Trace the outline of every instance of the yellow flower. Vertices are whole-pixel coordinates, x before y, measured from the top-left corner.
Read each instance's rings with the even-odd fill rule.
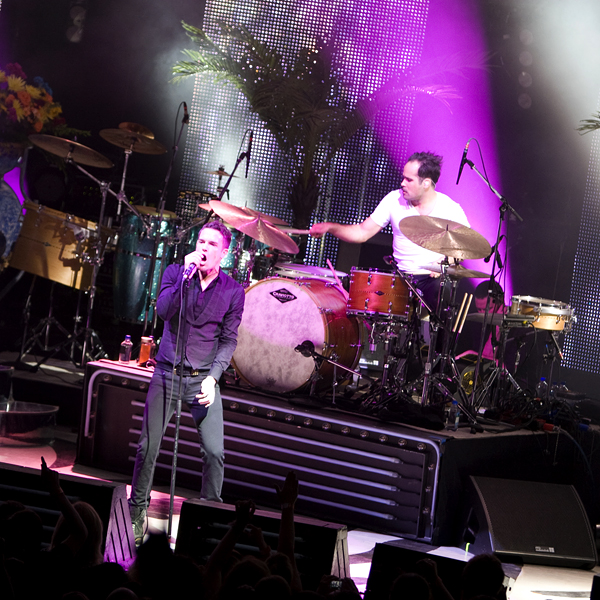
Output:
[[[8,84],[8,88],[10,91],[17,92],[25,89],[25,81],[21,78],[13,75],[9,75],[7,79]]]
[[[30,85],[26,85],[26,90],[34,101],[41,98],[42,96],[43,89],[39,88],[36,86]]]
[[[6,73],[2,70],[0,70],[0,82],[5,82],[7,79]]]

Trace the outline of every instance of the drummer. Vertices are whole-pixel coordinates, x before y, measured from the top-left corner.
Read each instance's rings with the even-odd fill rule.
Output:
[[[400,222],[406,217],[419,215],[445,219],[457,222],[468,227],[469,223],[461,206],[436,188],[441,173],[442,157],[429,152],[418,152],[411,155],[404,167],[401,188],[391,192],[384,197],[371,215],[361,223],[348,225],[328,222],[314,224],[310,230],[310,235],[319,238],[328,232],[343,241],[351,243],[364,243],[391,223],[393,235],[393,255],[401,271],[413,275],[413,282],[421,291],[426,302],[432,309],[436,308],[439,285],[433,277],[438,275],[423,267],[428,264],[442,261],[442,255],[421,247],[409,240],[400,230]]]

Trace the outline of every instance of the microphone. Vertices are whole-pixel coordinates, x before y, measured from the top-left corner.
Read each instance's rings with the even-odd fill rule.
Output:
[[[463,153],[459,169],[458,174],[456,185],[458,185],[461,177],[464,166],[466,164],[467,160],[467,156],[470,143],[470,139],[466,144]]]
[[[188,266],[186,270],[184,271],[182,279],[183,281],[187,281],[190,280],[198,269],[198,266],[193,262],[188,265]]]
[[[183,104],[184,116],[182,120],[182,124],[188,124],[189,120],[189,115],[186,102],[183,102]]]
[[[250,163],[251,157],[251,153],[253,138],[253,130],[250,130],[250,132],[248,146],[246,154],[246,167],[245,178],[249,177],[248,176],[248,168]]]
[[[305,357],[310,357],[313,352],[315,347],[313,343],[309,340],[305,340],[299,345],[295,347],[295,351],[301,353]]]

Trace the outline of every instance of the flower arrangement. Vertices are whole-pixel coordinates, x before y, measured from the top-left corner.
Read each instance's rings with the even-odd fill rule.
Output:
[[[62,115],[62,108],[60,104],[54,101],[51,88],[41,77],[35,77],[32,84],[27,83],[27,77],[20,65],[17,63],[7,64],[4,70],[0,69],[0,142],[8,142],[24,144],[28,143],[27,135],[41,133],[64,136],[76,134],[83,135],[87,133],[68,127]]]

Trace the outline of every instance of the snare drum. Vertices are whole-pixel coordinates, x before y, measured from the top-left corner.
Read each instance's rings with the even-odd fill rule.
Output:
[[[321,279],[327,281],[335,281],[334,273],[341,282],[348,277],[348,274],[340,271],[336,271],[332,272],[331,269],[302,264],[286,263],[280,263],[274,266],[274,275],[291,279],[299,279],[304,278]]]
[[[315,371],[315,360],[311,357],[306,357],[294,349],[306,341],[312,342],[316,352],[351,369],[355,369],[360,357],[361,322],[354,317],[346,317],[344,296],[337,288],[322,280],[312,279],[296,280],[272,277],[257,282],[246,290],[244,313],[239,327],[237,348],[234,353],[232,363],[238,374],[250,385],[269,391],[283,393],[299,390],[310,385]],[[319,369],[316,389],[326,389],[333,384],[334,366],[324,360]],[[342,369],[336,368],[336,380],[341,381],[349,378],[349,373]]]
[[[113,275],[114,317],[129,322],[144,322],[148,291],[150,268],[156,237],[160,235],[151,291],[151,299],[156,299],[163,270],[172,261],[172,247],[168,245],[167,238],[173,233],[176,214],[168,212],[163,213],[163,220],[159,223],[158,213],[153,209],[137,206],[138,211],[145,213],[150,220],[150,232],[148,233],[144,224],[136,214],[130,213],[123,217],[114,262]]]
[[[535,317],[532,323],[533,326],[540,329],[552,331],[570,331],[575,318],[573,309],[566,303],[529,296],[512,296],[511,303],[510,314],[515,315],[526,315]]]
[[[381,315],[407,318],[409,311],[409,290],[403,280],[396,274],[380,272],[375,269],[365,271],[352,268],[350,276],[350,288],[347,309],[348,314],[369,315]]]

